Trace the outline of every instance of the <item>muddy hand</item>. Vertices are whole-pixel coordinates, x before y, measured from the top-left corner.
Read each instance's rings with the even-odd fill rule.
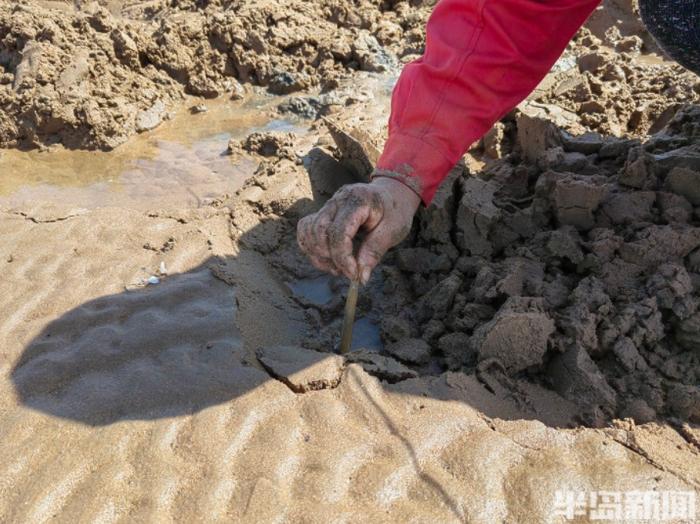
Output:
[[[389,249],[404,239],[410,230],[413,217],[420,202],[419,197],[405,185],[390,178],[378,177],[368,184],[355,184],[342,187],[318,212],[303,219],[298,223],[297,236],[300,247],[309,257],[314,266],[324,271],[354,279],[359,276],[362,283],[366,284],[373,269]],[[355,254],[353,240],[359,231],[363,231],[366,235]]]

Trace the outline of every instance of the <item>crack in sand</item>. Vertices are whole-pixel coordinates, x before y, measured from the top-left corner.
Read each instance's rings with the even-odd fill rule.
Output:
[[[681,473],[675,471],[659,463],[651,457],[636,441],[635,434],[624,429],[627,439],[626,441],[613,435],[610,438],[642,458],[650,465],[658,470],[671,475],[683,482],[696,488],[700,488],[700,483],[692,479],[688,479]]]
[[[161,212],[155,211],[150,211],[146,213],[147,218],[151,218],[166,219],[173,220],[181,224],[187,224],[188,220],[180,216],[176,216],[170,213]]]
[[[679,480],[696,488],[700,486],[700,484],[691,479],[686,478],[682,473],[673,470],[659,463],[651,457],[648,454],[636,441],[635,435],[629,431],[625,431],[627,441],[614,436],[609,436],[610,439],[626,448],[642,458],[648,464],[658,470],[671,475]],[[510,435],[502,431],[495,425],[490,417],[479,411],[477,414],[482,421],[493,431],[505,437],[519,447],[525,449],[532,451],[542,451],[545,447],[537,447],[529,446],[517,441]],[[690,434],[691,441],[687,441],[692,445],[697,445],[695,439]],[[688,440],[685,434],[679,431],[679,434]]]
[[[546,448],[543,446],[539,447],[529,446],[517,441],[510,435],[502,431],[494,424],[493,420],[482,412],[477,410],[476,413],[479,418],[484,422],[489,429],[496,433],[503,436],[516,445],[521,448],[526,449],[532,451],[541,451]]]
[[[268,366],[263,363],[260,358],[257,358],[257,362],[261,365],[264,371],[272,378],[282,383],[295,394],[303,394],[315,391],[334,389],[338,387],[342,380],[342,376],[346,368],[346,363],[343,364],[336,379],[330,380],[323,379],[310,382],[303,386],[296,385],[287,377],[277,374]]]
[[[38,224],[43,224],[61,222],[80,216],[84,213],[79,213],[71,214],[64,216],[54,217],[42,219],[33,216],[28,213],[19,211],[8,211],[8,214],[21,217],[28,221]]]

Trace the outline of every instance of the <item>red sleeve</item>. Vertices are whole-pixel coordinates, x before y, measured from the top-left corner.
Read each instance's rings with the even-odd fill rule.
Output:
[[[393,94],[388,139],[374,176],[395,176],[418,192],[426,204],[430,203],[439,184],[472,143],[486,133],[494,123],[529,95],[554,64],[571,38],[601,0],[440,0],[428,23],[425,53],[421,58],[405,66]]]

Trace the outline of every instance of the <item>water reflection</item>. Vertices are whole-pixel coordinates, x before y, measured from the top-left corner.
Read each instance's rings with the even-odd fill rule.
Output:
[[[137,136],[113,152],[72,151],[59,148],[44,152],[8,150],[0,151],[0,205],[10,207],[38,201],[88,208],[115,206],[143,209],[156,206],[161,209],[199,206],[211,198],[236,191],[257,167],[257,160],[245,157],[233,159],[225,154],[230,137],[241,138],[254,131],[288,131],[303,133],[303,127],[293,119],[273,119],[273,109],[280,100],[269,96],[259,95],[242,102],[232,102],[224,99],[206,102],[208,111],[192,116],[185,105],[171,119],[152,132]]]
[[[366,349],[378,352],[383,349],[383,344],[381,340],[379,325],[368,317],[362,317],[357,320],[354,325],[351,346],[351,350]]]
[[[302,279],[286,283],[291,291],[296,297],[301,298],[312,304],[320,306],[327,304],[333,298],[334,294],[331,288],[331,277],[324,275],[319,277]]]

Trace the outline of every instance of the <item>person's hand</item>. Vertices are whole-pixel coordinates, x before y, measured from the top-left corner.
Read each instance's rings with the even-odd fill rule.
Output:
[[[355,184],[342,187],[317,213],[304,217],[298,224],[297,235],[299,246],[309,257],[313,265],[319,269],[337,275],[342,274],[350,279],[360,278],[362,283],[366,284],[373,269],[389,249],[403,240],[410,231],[414,215],[420,203],[419,196],[402,183],[387,177],[378,177],[368,184]],[[353,252],[353,240],[359,231],[366,233],[357,252]]]

